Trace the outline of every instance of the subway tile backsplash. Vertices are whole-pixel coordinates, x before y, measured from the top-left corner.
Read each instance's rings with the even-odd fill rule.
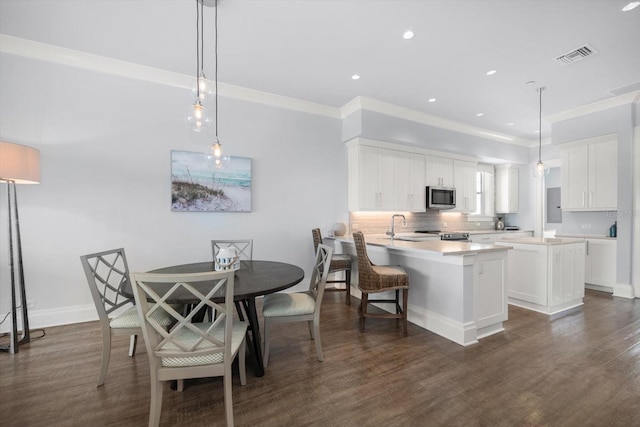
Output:
[[[396,218],[395,233],[401,233],[412,232],[418,230],[433,230],[448,231],[461,230],[465,231],[470,230],[486,230],[495,228],[495,218],[491,221],[479,221],[469,220],[467,214],[452,212],[432,211],[422,213],[415,213],[397,212],[406,216],[407,226],[403,227],[401,218]],[[389,230],[391,225],[391,217],[396,212],[349,212],[349,234],[356,230],[361,231],[366,234],[382,234]]]

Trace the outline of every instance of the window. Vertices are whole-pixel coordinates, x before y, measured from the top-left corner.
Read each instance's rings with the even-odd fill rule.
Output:
[[[495,193],[494,168],[492,165],[478,164],[478,170],[476,174],[476,202],[477,209],[472,215],[474,215],[474,220],[482,219],[491,220],[495,214],[495,201],[494,197]]]

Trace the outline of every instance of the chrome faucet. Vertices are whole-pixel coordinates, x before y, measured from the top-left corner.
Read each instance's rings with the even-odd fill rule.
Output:
[[[387,231],[386,234],[390,236],[391,239],[393,239],[395,235],[395,221],[394,221],[396,217],[401,217],[403,220],[403,226],[407,227],[406,219],[404,215],[400,214],[393,214],[391,218],[391,227],[390,231]]]

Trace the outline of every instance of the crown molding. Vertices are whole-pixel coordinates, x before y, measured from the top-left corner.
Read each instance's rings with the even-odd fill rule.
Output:
[[[51,62],[98,72],[155,83],[179,88],[190,89],[194,78],[190,76],[93,54],[16,37],[0,34],[0,52],[37,60]],[[307,113],[338,119],[341,118],[340,109],[297,99],[218,82],[218,89],[221,96]]]
[[[411,109],[386,102],[360,96],[355,98],[340,109],[342,118],[346,117],[359,109],[377,112],[386,115],[416,122],[440,128],[506,143],[510,143],[527,147],[531,146],[531,141],[524,140],[513,136],[500,133],[431,115]]]
[[[636,91],[598,101],[552,115],[545,116],[545,119],[551,123],[554,123],[567,120],[602,111],[623,105],[636,103],[636,104],[640,103],[640,91]]]

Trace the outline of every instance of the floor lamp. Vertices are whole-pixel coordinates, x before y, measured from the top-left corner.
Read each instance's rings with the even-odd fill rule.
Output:
[[[19,350],[19,345],[30,342],[30,336],[25,285],[17,199],[16,184],[36,184],[40,182],[40,153],[37,149],[12,143],[0,142],[0,183],[7,183],[8,245],[10,265],[11,301],[11,314],[12,324],[10,345],[0,348],[0,350],[16,354]],[[18,338],[17,311],[21,306],[23,335]],[[19,296],[20,304],[17,304]]]

